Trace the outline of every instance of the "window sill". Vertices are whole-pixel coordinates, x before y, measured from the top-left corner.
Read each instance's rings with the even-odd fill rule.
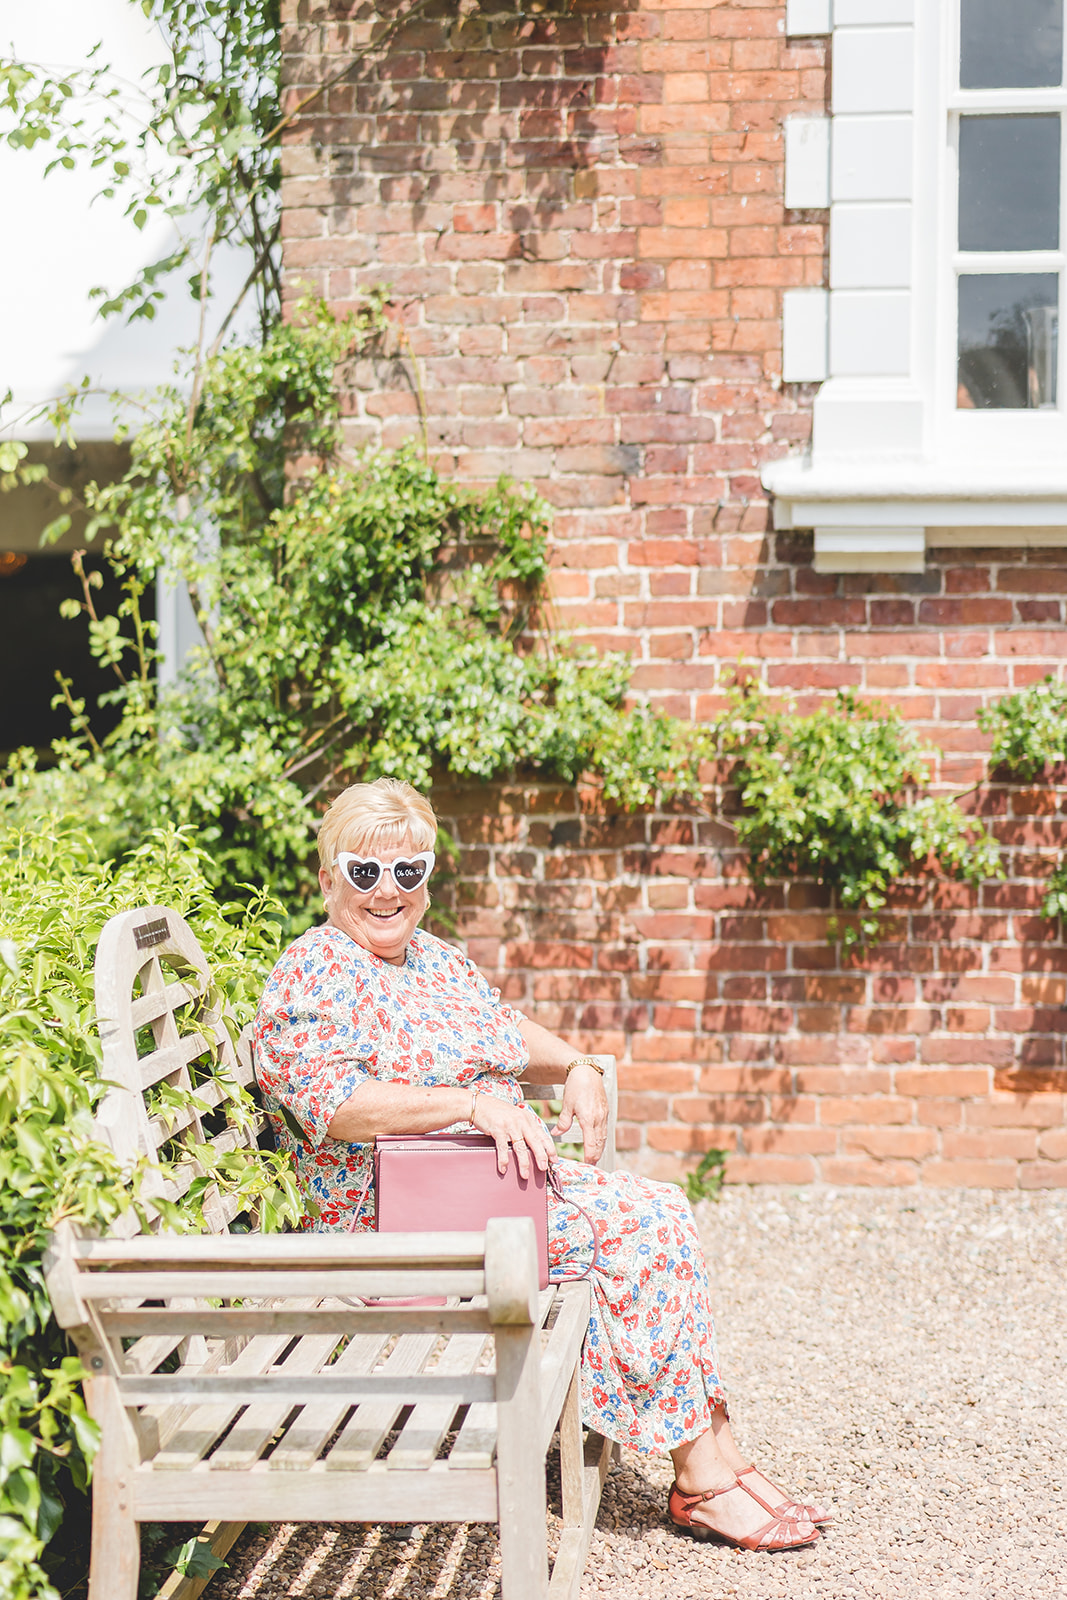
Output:
[[[806,458],[789,458],[769,464],[761,475],[764,486],[774,495],[774,524],[777,529],[815,529],[815,570],[827,572],[884,571],[923,571],[926,548],[934,546],[985,547],[1067,546],[1067,465],[1051,471],[1049,463],[1012,462],[1010,473],[997,471],[997,463],[936,464],[887,456],[833,460],[823,456],[816,465]]]

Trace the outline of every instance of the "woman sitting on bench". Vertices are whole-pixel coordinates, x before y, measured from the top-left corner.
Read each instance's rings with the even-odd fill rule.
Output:
[[[351,1224],[353,1207],[367,1195],[355,1225],[373,1227],[373,1192],[367,1192],[375,1136],[475,1130],[494,1138],[503,1170],[513,1150],[521,1174],[554,1163],[563,1198],[549,1190],[549,1277],[563,1279],[592,1267],[592,1312],[582,1358],[582,1417],[597,1433],[642,1452],[671,1452],[676,1472],[668,1513],[677,1527],[756,1551],[789,1549],[813,1543],[824,1512],[791,1500],[742,1458],[733,1440],[715,1350],[706,1266],[690,1206],[679,1187],[621,1172],[605,1173],[592,1165],[604,1148],[607,1107],[598,1064],[502,1001],[466,956],[417,926],[426,911],[437,824],[429,803],[408,784],[385,778],[351,787],[336,799],[323,818],[318,841],[327,921],[293,941],[269,977],[255,1024],[256,1071],[280,1147],[291,1150],[315,1229],[342,1230]],[[528,1069],[567,1080],[558,1129],[582,1128],[586,1162],[558,1160],[545,1123],[524,1103],[518,1079]],[[588,1220],[596,1222],[599,1249],[594,1263]]]

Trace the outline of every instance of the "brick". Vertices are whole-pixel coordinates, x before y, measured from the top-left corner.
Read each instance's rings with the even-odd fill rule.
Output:
[[[967,1126],[975,1128],[994,1127],[1056,1127],[1064,1122],[1064,1098],[1061,1094],[1033,1095],[994,1095],[987,1099],[970,1103],[966,1106],[965,1117]]]
[[[749,1066],[707,1066],[700,1071],[698,1089],[711,1095],[734,1094],[744,1092],[787,1094],[791,1093],[793,1075],[790,1071],[771,1067]]]
[[[922,1182],[930,1186],[956,1187],[1013,1188],[1017,1186],[1017,1168],[1014,1161],[971,1160],[939,1161],[928,1161],[922,1168]]]
[[[736,1131],[728,1125],[719,1126],[711,1125],[687,1126],[672,1122],[649,1125],[646,1130],[646,1140],[649,1149],[660,1152],[691,1153],[701,1155],[711,1148],[734,1148],[736,1144]]]
[[[821,1160],[820,1165],[820,1175],[824,1181],[832,1184],[874,1187],[901,1187],[915,1185],[919,1178],[919,1168],[912,1164],[900,1161],[864,1159],[860,1157],[843,1157]]]
[[[672,1105],[672,1115],[684,1124],[712,1122],[744,1124],[762,1121],[765,1115],[765,1105],[762,1097],[755,1095],[716,1095],[696,1097],[675,1096]]]
[[[902,1068],[895,1073],[895,1086],[900,1094],[919,1096],[951,1096],[958,1097],[985,1095],[989,1088],[989,1074],[987,1070],[970,1071],[960,1068],[945,1070],[911,1070]]]
[[[728,1183],[805,1185],[814,1181],[816,1173],[813,1161],[806,1157],[771,1154],[763,1155],[730,1155],[726,1167],[726,1179]]]
[[[1067,1068],[1047,1067],[1011,1067],[998,1070],[994,1076],[994,1088],[999,1091],[1028,1094],[1056,1093],[1061,1095],[1067,1093]]]
[[[932,1127],[949,1128],[961,1126],[963,1119],[963,1105],[961,1101],[946,1096],[921,1099],[917,1102],[917,1120],[919,1124]]]
[[[863,1124],[901,1124],[911,1122],[914,1112],[914,1101],[897,1096],[883,1095],[872,1095],[855,1098],[824,1096],[820,1102],[820,1120],[824,1125]]]
[[[922,1160],[937,1151],[939,1139],[933,1129],[925,1127],[876,1127],[872,1128],[848,1128],[842,1134],[842,1152],[844,1156],[862,1155],[880,1159]]]
[[[1051,1160],[1067,1160],[1067,1128],[1057,1128],[1040,1134],[1038,1141],[1038,1151],[1042,1157]]]
[[[1038,1151],[1038,1136],[1033,1130],[991,1129],[990,1130],[945,1132],[942,1137],[942,1152],[946,1160],[994,1160],[998,1159],[1033,1160]]]
[[[847,1096],[852,1095],[887,1095],[892,1089],[892,1077],[888,1070],[809,1067],[801,1067],[796,1072],[796,1086],[798,1091],[815,1095]]]
[[[809,1127],[786,1127],[770,1126],[747,1128],[743,1131],[743,1142],[746,1153],[754,1155],[767,1154],[794,1155],[822,1155],[831,1154],[837,1149],[837,1136],[832,1131]]]
[[[1028,1163],[1019,1169],[1019,1184],[1021,1188],[1029,1190],[1034,1189],[1067,1187],[1067,1161],[1060,1162],[1040,1162]]]

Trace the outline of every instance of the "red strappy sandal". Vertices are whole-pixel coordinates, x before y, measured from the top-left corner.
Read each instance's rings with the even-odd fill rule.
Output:
[[[791,1515],[786,1515],[772,1507],[749,1487],[735,1479],[734,1483],[723,1489],[687,1495],[679,1491],[676,1484],[672,1484],[668,1502],[668,1514],[673,1524],[699,1540],[718,1540],[734,1547],[755,1551],[780,1551],[798,1548],[815,1543],[821,1537],[816,1527]],[[770,1520],[753,1534],[739,1537],[719,1532],[704,1524],[692,1522],[692,1512],[700,1505],[737,1488],[748,1495],[770,1514]]]
[[[764,1477],[767,1482],[771,1483],[776,1493],[783,1495],[783,1500],[775,1509],[777,1513],[800,1520],[806,1520],[817,1525],[825,1525],[834,1522],[833,1514],[815,1505],[785,1498],[783,1491],[753,1465],[735,1471],[739,1481],[751,1473]]]

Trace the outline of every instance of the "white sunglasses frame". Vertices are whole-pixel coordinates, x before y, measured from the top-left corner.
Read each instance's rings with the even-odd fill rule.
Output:
[[[378,889],[387,871],[398,893],[411,896],[427,884],[435,866],[436,856],[434,851],[425,851],[396,857],[396,861],[425,862],[427,867],[426,875],[415,888],[407,889],[398,883],[392,871],[393,862],[385,862],[375,856],[361,855],[354,852],[340,852],[333,862],[339,868],[346,884],[358,894],[370,895]],[[379,869],[379,877],[369,889],[361,890],[351,880],[345,867],[348,861],[355,861],[365,864],[375,864]]]

